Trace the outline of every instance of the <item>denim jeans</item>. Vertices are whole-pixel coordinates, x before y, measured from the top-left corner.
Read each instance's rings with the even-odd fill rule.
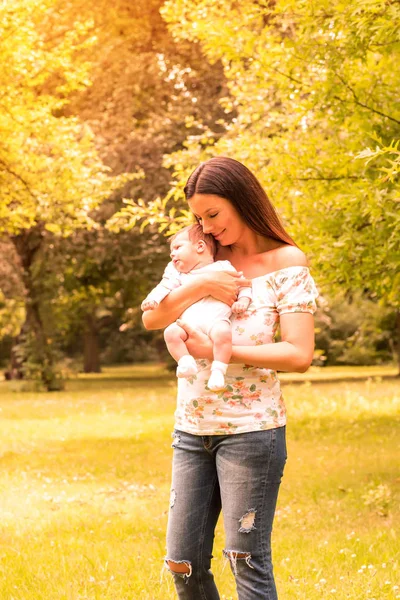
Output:
[[[167,550],[166,565],[170,560],[176,590],[180,600],[219,600],[219,594],[210,569],[215,526],[222,508],[226,543],[224,555],[229,561],[235,579],[239,600],[277,600],[271,557],[271,533],[279,487],[286,459],[285,426],[269,430],[229,435],[198,436],[175,430],[172,480],[167,538]],[[187,573],[175,573],[182,566]]]

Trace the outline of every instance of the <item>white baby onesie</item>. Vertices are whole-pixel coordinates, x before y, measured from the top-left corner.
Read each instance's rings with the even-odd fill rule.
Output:
[[[207,296],[193,304],[184,311],[180,318],[189,324],[199,329],[208,335],[212,327],[216,322],[223,321],[230,323],[229,319],[232,312],[231,307],[227,304],[218,300],[211,296]],[[159,303],[174,289],[175,289],[191,278],[204,273],[212,271],[227,271],[236,272],[236,270],[230,262],[226,260],[219,260],[186,273],[182,273],[178,272],[171,261],[167,266],[165,270],[161,281],[149,294],[145,300],[149,301],[153,300]],[[252,298],[252,292],[251,287],[243,287],[239,289],[238,298],[245,297]]]

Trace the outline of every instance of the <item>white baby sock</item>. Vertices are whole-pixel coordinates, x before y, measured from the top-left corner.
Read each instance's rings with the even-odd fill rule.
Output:
[[[183,356],[179,359],[177,368],[176,373],[177,377],[182,378],[186,378],[191,376],[197,374],[198,370],[197,365],[195,359],[190,355],[188,354]]]
[[[211,370],[211,375],[208,382],[208,388],[212,391],[219,391],[225,388],[225,379],[224,374],[225,376],[228,366],[229,365],[219,361],[212,361]]]

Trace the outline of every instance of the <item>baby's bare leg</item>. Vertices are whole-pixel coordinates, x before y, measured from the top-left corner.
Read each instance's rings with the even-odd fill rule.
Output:
[[[219,391],[225,388],[225,376],[232,353],[232,338],[231,325],[224,321],[222,321],[215,324],[212,328],[209,335],[213,343],[213,352],[214,360],[211,366],[211,375],[208,384],[209,389],[213,391]]]
[[[185,342],[188,337],[186,331],[175,323],[171,323],[164,331],[164,338],[169,352],[174,359],[178,362],[181,357],[185,355],[189,354]]]
[[[175,323],[173,323],[167,327],[164,332],[164,337],[168,350],[173,358],[178,362],[178,365],[176,373],[178,377],[189,377],[197,373],[198,371],[197,365],[195,360],[189,353],[185,343],[188,337],[186,331]]]
[[[210,331],[209,336],[213,343],[213,355],[214,359],[223,363],[228,364],[230,360],[232,352],[232,336],[231,325],[225,321],[220,321],[215,324]]]

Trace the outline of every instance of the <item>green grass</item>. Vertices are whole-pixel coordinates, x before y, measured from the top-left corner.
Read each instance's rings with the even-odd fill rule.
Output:
[[[170,480],[171,442],[175,396],[175,378],[156,365],[107,369],[99,376],[87,375],[68,381],[66,391],[49,394],[17,391],[21,384],[0,382],[0,509],[1,513],[0,560],[0,600],[131,600],[171,600],[176,597],[169,575],[162,571]],[[316,600],[322,599],[379,600],[400,598],[399,567],[399,501],[400,491],[399,450],[400,380],[382,377],[396,372],[378,369],[324,369],[324,378],[346,378],[350,381],[317,382],[318,370],[302,377],[314,380],[301,383],[285,374],[284,392],[288,409],[288,462],[282,485],[274,529],[274,565],[281,600]],[[222,597],[236,599],[233,578],[221,555],[224,544],[222,522],[217,531],[213,567]]]

